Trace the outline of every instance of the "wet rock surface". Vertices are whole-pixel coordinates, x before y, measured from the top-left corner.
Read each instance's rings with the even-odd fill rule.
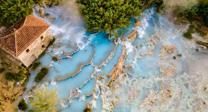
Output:
[[[194,112],[199,110],[203,112],[206,112],[208,103],[207,96],[207,64],[207,52],[203,50],[198,50],[196,53],[196,45],[192,42],[182,39],[182,32],[171,23],[164,17],[156,13],[154,9],[146,10],[141,16],[140,22],[129,27],[130,32],[134,31],[139,34],[130,40],[124,39],[118,40],[116,44],[107,39],[102,33],[92,34],[87,34],[82,25],[76,23],[80,22],[74,22],[75,19],[64,16],[62,12],[67,10],[61,9],[46,9],[46,12],[54,16],[56,19],[52,21],[45,19],[54,25],[52,28],[54,32],[58,35],[57,41],[55,43],[40,60],[44,64],[41,66],[50,66],[50,71],[48,76],[42,83],[52,88],[56,88],[59,96],[59,110],[62,112],[67,112],[71,111],[82,112],[87,106],[97,112],[107,112],[112,111],[119,112],[121,111],[140,112],[151,111],[149,112],[162,111]],[[55,62],[50,58],[55,55],[61,57],[68,57]],[[34,85],[32,76],[27,87],[29,88]],[[31,71],[31,74],[35,75],[37,71]],[[88,46],[93,46],[93,50]],[[57,80],[56,77],[62,77]]]

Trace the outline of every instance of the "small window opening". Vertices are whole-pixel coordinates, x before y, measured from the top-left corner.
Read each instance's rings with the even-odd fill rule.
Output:
[[[42,45],[42,48],[45,48],[45,45]]]
[[[28,49],[26,50],[27,54],[30,50]]]

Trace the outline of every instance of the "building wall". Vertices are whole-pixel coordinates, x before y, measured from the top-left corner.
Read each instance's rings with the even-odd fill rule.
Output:
[[[17,58],[27,67],[31,65],[46,49],[50,42],[52,38],[49,32],[50,31],[47,31],[44,33],[38,38],[29,46],[28,47],[25,51],[20,54]]]

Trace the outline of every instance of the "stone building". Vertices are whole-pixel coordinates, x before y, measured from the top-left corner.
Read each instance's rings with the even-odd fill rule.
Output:
[[[23,20],[13,26],[9,28],[5,31],[0,33],[0,47],[2,51],[3,51],[12,58],[16,60],[21,63],[27,67],[31,65],[47,47],[49,44],[52,38],[50,37],[52,37],[49,32],[49,25],[41,19],[36,17],[32,15],[29,15]]]

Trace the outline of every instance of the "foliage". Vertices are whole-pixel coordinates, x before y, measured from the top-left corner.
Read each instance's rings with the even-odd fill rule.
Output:
[[[186,21],[187,19],[190,23],[191,24],[188,30],[184,33],[184,37],[189,38],[187,39],[191,39],[192,37],[192,33],[196,32],[200,34],[202,36],[206,35],[206,32],[208,31],[204,31],[203,27],[208,27],[208,0],[198,0],[199,2],[199,3],[185,9],[179,9],[179,8],[175,11],[179,18],[185,18]]]
[[[35,4],[41,5],[45,4],[50,7],[56,5],[60,4],[62,0],[0,0],[0,26],[4,26],[8,27],[15,24],[23,19],[28,15],[30,15],[33,11],[33,7],[34,9]]]
[[[14,80],[18,82],[18,81],[22,80],[23,77],[20,75],[20,76],[15,73],[7,72],[5,75],[5,77],[6,79],[11,81]]]
[[[28,107],[24,99],[23,99],[19,102],[18,107],[19,109],[24,111],[27,110]]]
[[[84,112],[93,112],[92,108],[86,107],[84,110]]]
[[[157,11],[159,12],[163,7],[164,9],[164,1],[162,0],[142,0],[143,4],[143,8],[145,9],[150,7],[154,5],[157,6]]]
[[[52,44],[53,46],[53,44],[56,40],[56,37],[52,37],[52,39],[49,44],[48,46],[49,48]]]
[[[188,39],[192,39],[192,33],[188,31],[187,31],[185,32],[184,32],[183,36]]]
[[[37,62],[33,63],[31,68],[32,70],[36,70],[41,64],[38,60]]]
[[[81,10],[81,12],[84,16],[84,18],[86,22],[87,28],[89,32],[105,32],[111,36],[119,37],[117,36],[119,36],[117,32],[118,30],[127,26],[130,24],[130,19],[132,16],[136,16],[140,15],[141,11],[141,0],[77,0],[78,3]]]
[[[58,61],[60,59],[56,56],[53,56],[52,59],[54,61]]]
[[[37,82],[40,82],[48,73],[49,69],[47,68],[42,68],[35,78],[36,83]]]
[[[207,5],[208,4],[208,0],[200,0],[200,1],[202,4]]]
[[[193,22],[197,22],[201,24],[202,25],[204,25],[208,27],[208,0],[199,0],[199,3],[195,5],[184,10],[184,11],[179,13],[179,16],[183,16],[188,20],[193,23]]]
[[[57,93],[56,90],[50,90],[47,88],[43,86],[44,87],[36,88],[33,92],[33,96],[30,100],[30,105],[31,103],[32,108],[31,112],[56,112],[57,97]]]
[[[62,0],[34,0],[35,3],[41,6],[45,5],[44,4],[50,7],[55,6],[60,4]]]
[[[185,32],[184,32],[183,36],[188,39],[192,39],[192,33],[196,32],[195,31],[195,29],[193,25],[190,25],[187,31]]]
[[[28,70],[24,69],[25,68],[20,68],[19,72],[17,73],[9,72],[5,73],[5,78],[10,81],[14,81],[18,82],[24,79],[25,77],[25,76],[29,75],[29,74]]]
[[[4,0],[0,2],[0,26],[4,26],[8,27],[8,26],[12,25],[21,20],[26,16],[32,13],[32,12],[34,5],[34,4],[33,0]]]

